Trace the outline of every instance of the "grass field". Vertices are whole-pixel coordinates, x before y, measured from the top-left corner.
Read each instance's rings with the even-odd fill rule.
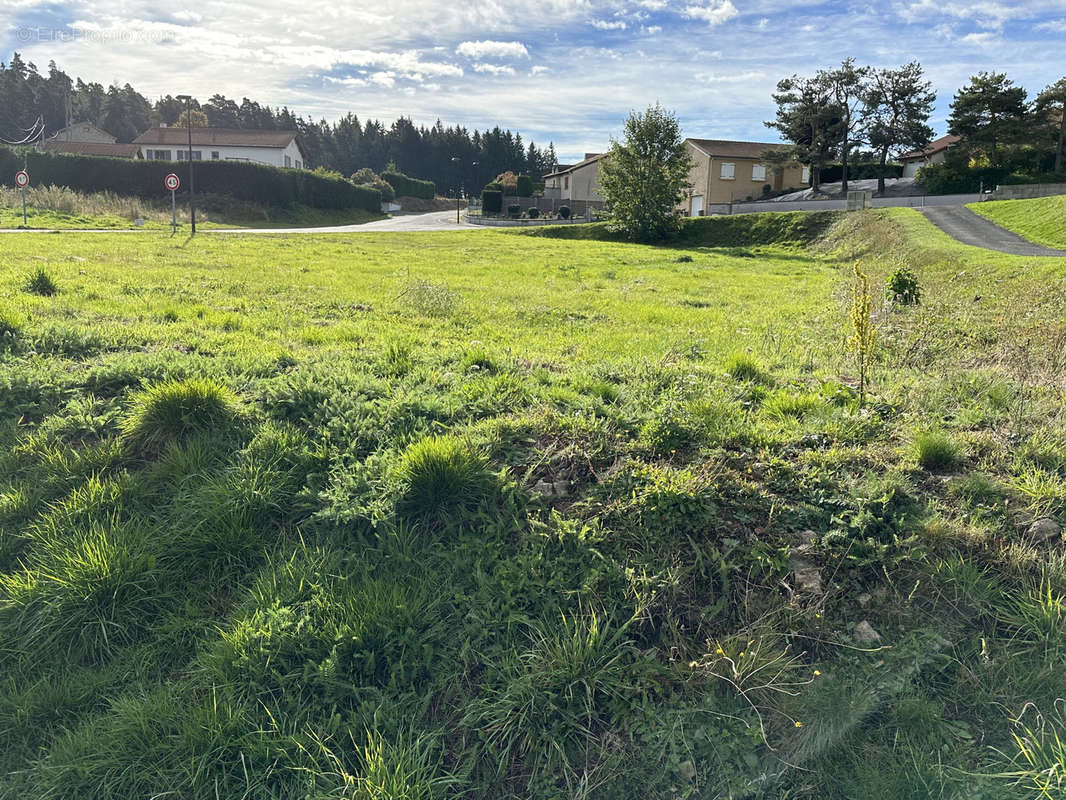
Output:
[[[1027,536],[1032,520],[1066,514],[1066,424],[1062,409],[1066,329],[1061,260],[1014,258],[957,244],[910,209],[849,215],[764,215],[694,221],[671,248],[612,242],[603,227],[561,231],[171,238],[165,234],[10,236],[0,258],[0,798],[810,798],[1061,798],[1066,774],[1066,560],[1061,539]],[[860,404],[848,323],[855,266],[870,278],[876,334],[870,395]],[[900,266],[917,276],[922,304],[902,307],[882,290]]]
[[[1066,249],[1066,196],[1061,195],[1044,198],[1017,200],[993,201],[971,204],[967,206],[977,213],[1004,227],[1021,235],[1033,242],[1058,249]]]
[[[158,202],[149,202],[136,198],[118,196],[108,192],[91,194],[78,193],[64,187],[30,187],[27,194],[27,211],[24,224],[21,193],[16,189],[0,187],[0,229],[21,228],[44,230],[130,230],[139,228],[171,231],[172,217],[169,196],[162,192]],[[303,206],[275,207],[209,195],[197,197],[197,225],[206,229],[238,227],[266,228],[287,227],[310,227],[357,224],[384,218],[359,209],[341,210],[317,209]],[[187,232],[190,223],[186,197],[182,195],[177,204],[179,232]],[[135,225],[138,219],[144,220],[143,225]]]

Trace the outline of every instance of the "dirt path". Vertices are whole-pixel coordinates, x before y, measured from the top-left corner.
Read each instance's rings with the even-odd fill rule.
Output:
[[[934,224],[950,236],[965,244],[1014,255],[1034,256],[1066,257],[1066,250],[1058,250],[1045,247],[1032,242],[984,218],[963,206],[937,206],[921,209],[922,213]]]

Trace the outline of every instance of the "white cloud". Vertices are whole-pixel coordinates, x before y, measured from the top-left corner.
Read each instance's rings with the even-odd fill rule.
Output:
[[[757,25],[758,29],[766,29],[768,26],[770,21],[769,18],[763,17],[758,20]]]
[[[180,22],[195,23],[199,23],[203,20],[203,16],[200,14],[192,11],[184,10],[180,10],[171,15],[174,19]]]
[[[609,21],[603,20],[595,20],[591,23],[594,28],[606,31],[623,30],[627,29],[627,23],[622,20]]]
[[[1062,33],[1066,33],[1066,18],[1050,20],[1037,24],[1034,28],[1041,30]]]
[[[702,20],[713,26],[721,24],[737,16],[739,12],[731,0],[709,0],[700,5],[687,5],[682,13],[687,18]]]
[[[641,30],[643,34],[650,35],[655,35],[661,33],[663,29],[661,25],[652,25],[650,26],[642,26]]]
[[[530,73],[531,76],[535,76],[548,73],[551,71],[549,67],[542,65],[536,65],[531,68]]]
[[[515,69],[510,66],[480,62],[474,64],[473,68],[475,72],[496,75],[515,75]]]
[[[529,58],[529,53],[525,45],[517,41],[485,41],[465,41],[459,44],[456,50],[457,54],[472,59],[498,58],[500,59]]]

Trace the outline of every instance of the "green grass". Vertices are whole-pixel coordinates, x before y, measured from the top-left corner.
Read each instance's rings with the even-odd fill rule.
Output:
[[[968,207],[978,214],[1038,244],[1057,249],[1066,249],[1066,194],[1044,198],[992,201],[970,204]]]
[[[910,209],[846,215],[770,215],[690,222],[675,242],[653,248],[614,241],[601,227],[566,233],[473,232],[171,238],[165,229],[137,235],[10,236],[0,255],[0,797],[548,798],[1027,798],[1061,789],[1066,565],[1060,542],[1032,544],[1024,532],[1035,517],[1066,515],[1066,423],[1061,402],[1062,351],[1061,259],[1014,258],[957,244]],[[852,271],[856,261],[875,289],[872,386],[860,405],[855,358],[846,347]],[[902,266],[918,280],[921,305],[894,304],[880,290]],[[852,633],[865,620],[881,641],[860,645]]]

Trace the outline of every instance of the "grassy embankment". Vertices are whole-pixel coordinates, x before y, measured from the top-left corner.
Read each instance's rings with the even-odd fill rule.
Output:
[[[833,218],[789,215],[696,221],[675,248],[493,232],[172,240],[164,235],[13,238],[0,253],[0,797],[556,798],[1016,798],[1061,796],[1066,678],[1066,563],[1060,541],[1033,543],[1023,534],[1032,519],[1066,512],[1066,423],[1062,415],[1063,320],[1062,261],[1014,258],[957,245],[909,209]],[[902,262],[920,277],[923,304],[903,309],[876,297],[877,344],[872,395],[861,408],[846,342],[852,264],[869,272],[875,292]]]
[[[151,203],[139,199],[106,193],[84,194],[61,187],[30,187],[27,197],[26,228],[56,230],[87,229],[136,229],[135,220],[144,219],[143,228],[151,230],[170,230],[172,218],[169,196],[161,191],[158,202]],[[340,211],[317,209],[301,206],[289,208],[267,206],[214,196],[199,196],[197,202],[197,225],[206,228],[250,227],[259,228],[284,227],[309,227],[356,224],[384,218],[359,209]],[[23,224],[21,193],[15,189],[0,187],[0,228],[22,228]],[[187,230],[190,223],[186,197],[178,197],[178,230]]]
[[[1066,196],[1059,195],[1045,198],[993,201],[971,204],[967,206],[978,214],[1038,244],[1053,248],[1066,249]]]

